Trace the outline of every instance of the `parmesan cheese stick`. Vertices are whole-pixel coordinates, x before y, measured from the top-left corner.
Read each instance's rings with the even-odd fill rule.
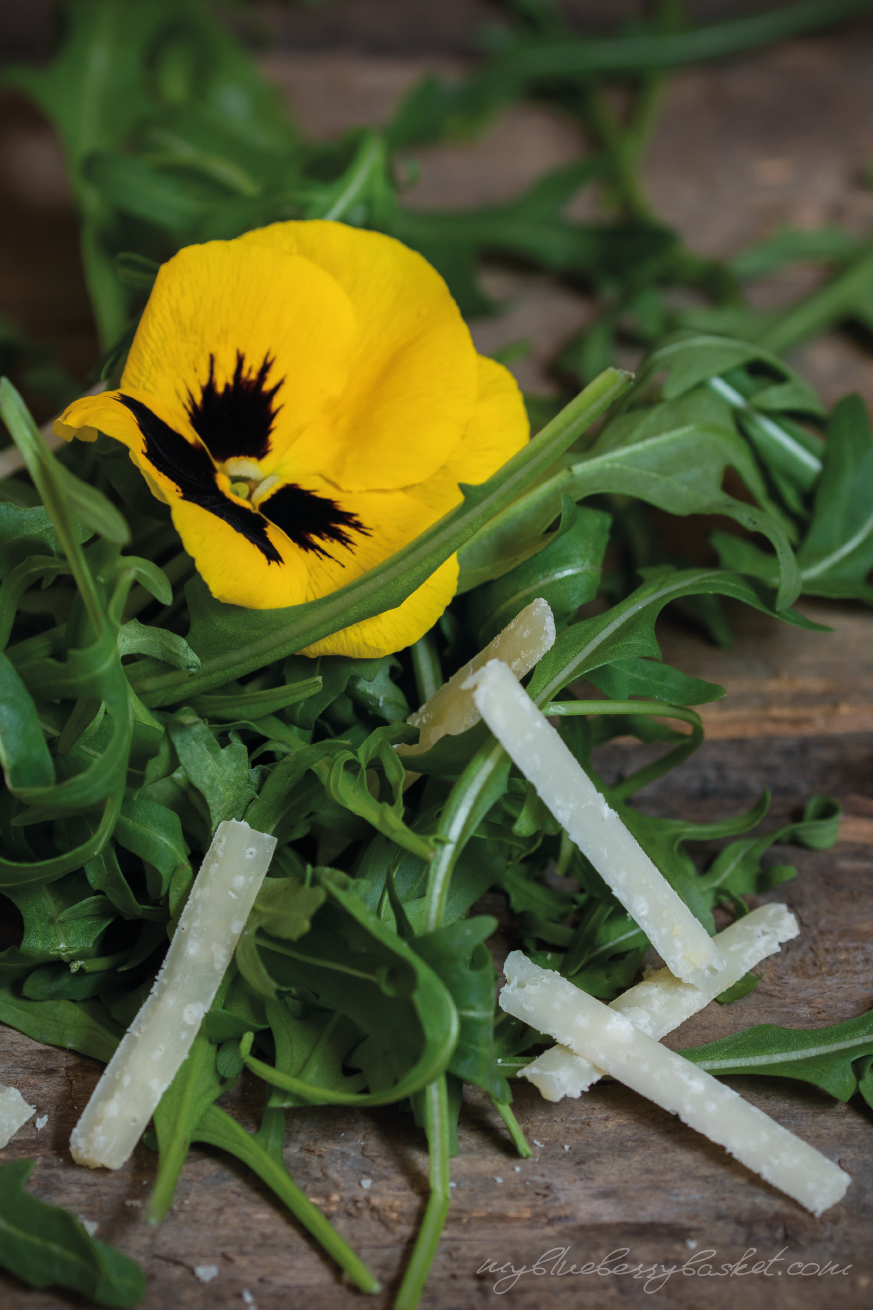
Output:
[[[783,904],[773,904],[760,907],[732,924],[713,939],[726,959],[726,969],[699,988],[678,980],[665,967],[611,1001],[609,1008],[624,1014],[639,1030],[658,1040],[710,1003],[719,994],[739,981],[751,968],[779,950],[780,944],[799,935],[798,922]],[[519,1076],[526,1078],[536,1086],[544,1098],[554,1102],[565,1096],[577,1097],[603,1076],[601,1071],[560,1043],[545,1052],[520,1072]]]
[[[187,1056],[221,982],[271,860],[277,839],[234,820],[220,823],[202,864],[155,984],[105,1070],[70,1138],[72,1156],[79,1164],[117,1169],[128,1160],[163,1094]]]
[[[399,745],[395,748],[403,757],[418,754],[430,749],[442,736],[460,734],[476,724],[481,717],[471,692],[463,686],[469,676],[495,657],[507,664],[518,679],[529,672],[554,643],[556,632],[552,611],[547,602],[538,598],[520,612],[500,634],[431,696],[428,701],[408,718],[407,722],[420,728],[420,741],[414,745]]]
[[[724,958],[707,933],[595,787],[556,730],[542,714],[508,668],[500,660],[492,660],[464,684],[472,689],[476,706],[492,732],[527,779],[533,784],[540,798],[608,884],[622,904],[649,939],[673,975],[687,983],[704,986],[712,973],[725,970]]]
[[[636,1028],[626,1016],[614,1010],[582,991],[555,972],[539,968],[518,951],[507,957],[506,972],[513,980],[501,990],[499,999],[502,1009],[550,1035],[605,1072],[658,1105],[725,1149],[744,1165],[800,1203],[817,1216],[841,1199],[852,1179],[843,1170],[716,1079]]]
[[[0,1086],[0,1149],[5,1148],[13,1136],[35,1112],[35,1107],[29,1105],[18,1090],[11,1086]]]

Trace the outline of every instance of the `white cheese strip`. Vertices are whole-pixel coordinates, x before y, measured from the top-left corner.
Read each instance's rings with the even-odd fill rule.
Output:
[[[0,1086],[0,1149],[5,1148],[14,1135],[35,1112],[35,1107],[28,1104],[17,1089],[11,1086]]]
[[[751,968],[779,950],[781,944],[799,935],[797,920],[783,904],[763,905],[736,921],[713,939],[726,960],[726,968],[700,988],[679,981],[664,967],[611,1002],[610,1008],[623,1014],[641,1031],[658,1040],[709,1004],[719,994],[739,981]],[[545,1099],[555,1102],[566,1096],[577,1097],[597,1081],[603,1072],[560,1044],[545,1052],[519,1073],[533,1083]]]
[[[71,1151],[77,1163],[119,1169],[129,1158],[163,1094],[188,1055],[205,1013],[210,1008],[271,860],[277,840],[238,821],[221,822],[194,883],[162,967],[150,993],[105,1070],[70,1137]]]
[[[556,632],[552,611],[545,599],[537,598],[529,605],[486,647],[456,673],[420,708],[408,717],[407,723],[420,728],[420,741],[414,745],[397,745],[398,754],[408,756],[423,753],[445,735],[457,735],[474,726],[481,719],[471,692],[463,687],[468,677],[493,659],[500,658],[519,679],[531,670],[554,643]]]
[[[604,879],[678,979],[702,986],[712,971],[722,971],[726,963],[711,938],[598,791],[558,734],[505,665],[494,659],[468,680],[476,705],[492,732],[563,828]]]
[[[836,1165],[726,1086],[633,1026],[629,1019],[582,991],[560,975],[532,964],[521,952],[513,952],[507,960],[506,972],[513,980],[500,993],[501,1008],[553,1037],[604,1071],[658,1105],[727,1150],[735,1158],[818,1216],[842,1198],[851,1178]]]

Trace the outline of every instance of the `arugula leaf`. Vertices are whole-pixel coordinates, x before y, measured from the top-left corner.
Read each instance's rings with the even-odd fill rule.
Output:
[[[873,1054],[873,1011],[851,1020],[823,1028],[793,1029],[770,1025],[757,1025],[718,1041],[679,1051],[683,1057],[719,1077],[747,1074],[787,1077],[811,1083],[842,1101],[848,1101],[858,1088],[858,1079],[852,1061]]]
[[[726,695],[723,687],[687,676],[679,670],[656,660],[639,657],[632,657],[625,659],[618,659],[586,674],[586,678],[612,699],[623,700],[636,696],[656,699],[682,706],[708,703]]]
[[[456,1004],[460,1024],[458,1041],[447,1068],[455,1076],[480,1087],[497,1100],[507,1102],[510,1098],[506,1080],[495,1075],[493,1032],[497,975],[489,951],[483,942],[497,927],[497,921],[489,916],[476,916],[412,939],[410,944],[442,980]]]
[[[0,1166],[0,1265],[35,1288],[62,1287],[76,1291],[102,1306],[123,1308],[137,1306],[146,1294],[146,1282],[143,1272],[135,1262],[118,1250],[88,1236],[82,1225],[68,1210],[47,1204],[27,1194],[23,1189],[35,1166],[36,1161],[23,1159]]]
[[[33,1000],[18,996],[8,987],[1,987],[0,992],[0,1020],[37,1041],[73,1050],[105,1063],[110,1060],[123,1034],[123,1028],[113,1020],[105,1006],[97,998],[77,1001],[63,1000]]]
[[[865,405],[858,396],[847,396],[837,404],[830,420],[822,475],[816,489],[810,528],[796,555],[804,594],[873,601],[873,590],[867,579],[873,564],[873,521],[867,489],[873,476],[873,437]],[[771,558],[765,555],[752,543],[717,532],[712,538],[722,564],[763,579],[772,585],[774,574]]]
[[[240,819],[256,794],[250,783],[248,752],[242,741],[232,741],[221,749],[209,728],[192,709],[179,710],[169,721],[167,730],[189,782],[207,805],[211,835],[224,820]]]
[[[458,1015],[451,996],[430,968],[362,903],[343,875],[331,870],[317,870],[313,873],[329,900],[316,915],[310,931],[291,947],[276,939],[260,944],[261,957],[271,977],[283,988],[299,988],[323,1006],[346,1016],[367,1033],[386,1059],[393,1085],[361,1095],[310,1085],[250,1056],[251,1039],[244,1039],[240,1049],[246,1065],[271,1085],[306,1098],[311,1103],[384,1104],[400,1100],[428,1084],[445,1069],[458,1040]]]
[[[568,496],[568,501],[574,511],[571,521],[562,516],[562,525],[543,549],[496,580],[477,588],[470,602],[470,626],[476,646],[483,647],[535,598],[541,597],[549,603],[557,623],[562,624],[574,616],[579,607],[595,595],[600,581],[603,555],[606,549],[611,519],[607,514],[588,508],[577,509]]]
[[[654,633],[654,621],[667,603],[685,596],[719,594],[742,600],[751,607],[802,627],[811,626],[808,620],[790,610],[773,611],[751,583],[737,574],[715,569],[694,569],[678,571],[665,567],[648,570],[646,580],[629,598],[602,614],[576,624],[559,634],[554,645],[539,663],[528,689],[533,698],[541,705],[554,698],[561,689],[580,676],[615,660],[641,656],[660,659],[660,651]]]

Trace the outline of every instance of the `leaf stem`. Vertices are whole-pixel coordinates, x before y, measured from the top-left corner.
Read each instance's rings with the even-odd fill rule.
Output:
[[[232,1154],[256,1173],[272,1190],[342,1269],[350,1281],[364,1293],[374,1294],[381,1290],[379,1282],[328,1220],[306,1196],[293,1180],[284,1166],[280,1166],[264,1148],[229,1115],[218,1106],[210,1106],[200,1120],[192,1139],[215,1146]]]
[[[525,1158],[532,1158],[532,1150],[527,1141],[508,1102],[502,1102],[492,1097],[493,1104],[503,1120],[509,1132],[512,1141],[520,1157]]]
[[[401,1286],[394,1304],[394,1310],[415,1310],[427,1280],[439,1243],[450,1202],[449,1178],[450,1174],[449,1162],[450,1158],[448,1102],[446,1077],[442,1075],[424,1090],[425,1114],[425,1125],[429,1146],[429,1172],[430,1194],[422,1223]]]
[[[410,647],[413,670],[419,701],[419,706],[423,706],[443,684],[444,680],[439,658],[431,633],[427,633]]]

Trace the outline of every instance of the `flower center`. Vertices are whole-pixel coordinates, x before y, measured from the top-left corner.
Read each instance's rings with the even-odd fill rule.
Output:
[[[225,461],[220,467],[231,480],[230,492],[239,498],[250,501],[254,507],[269,494],[279,483],[280,479],[275,475],[266,476],[257,463],[251,460],[238,458]]]

